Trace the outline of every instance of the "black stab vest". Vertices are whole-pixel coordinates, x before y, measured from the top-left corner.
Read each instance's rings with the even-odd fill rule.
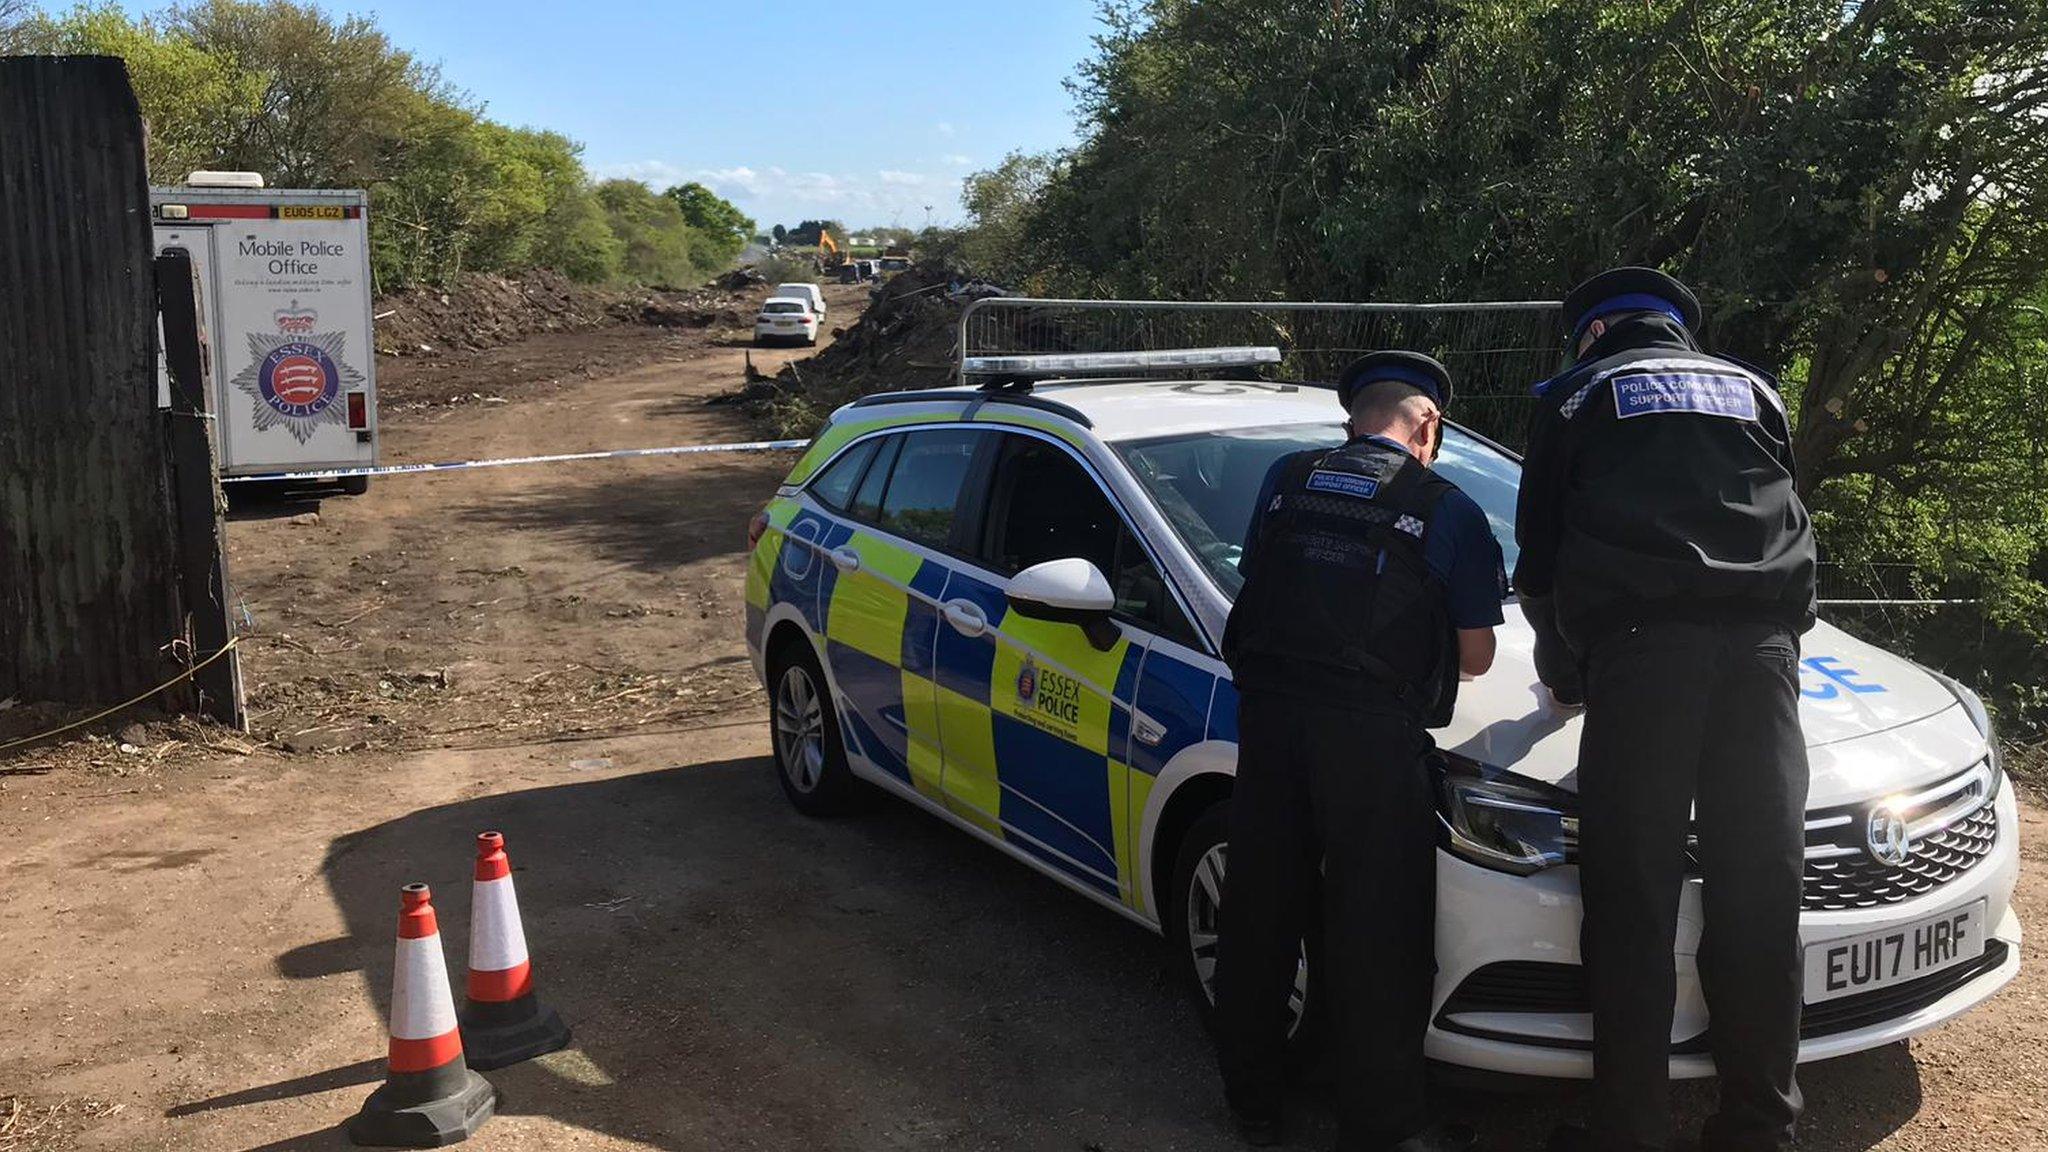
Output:
[[[1439,501],[1454,486],[1399,449],[1363,437],[1327,453],[1303,453],[1288,462],[1258,525],[1254,563],[1230,615],[1222,647],[1239,690],[1315,696],[1336,704],[1348,695],[1389,695],[1432,728],[1449,721],[1458,683],[1455,633],[1449,621],[1446,588],[1428,569],[1423,546]]]

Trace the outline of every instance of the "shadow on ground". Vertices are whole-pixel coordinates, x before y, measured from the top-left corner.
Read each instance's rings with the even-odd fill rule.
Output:
[[[1158,940],[903,804],[885,801],[842,821],[810,821],[787,808],[765,760],[743,759],[501,795],[425,810],[331,843],[322,873],[349,926],[346,937],[307,943],[277,958],[278,972],[295,980],[360,969],[369,999],[385,1010],[399,885],[420,878],[433,884],[451,970],[460,984],[468,921],[467,881],[474,833],[495,828],[507,834],[540,991],[575,1027],[573,1049],[490,1075],[505,1093],[504,1109],[664,1148],[870,1149],[946,1147],[1060,1149],[1231,1149],[1206,1037],[1167,972]],[[1901,1045],[1808,1071],[1807,1150],[1866,1150],[1918,1107],[1918,1074]],[[1514,1094],[1446,1090],[1445,1110],[1475,1119],[1495,1149],[1536,1148],[1550,1124],[1578,1109],[1579,1089],[1551,1084]],[[375,1080],[374,1061],[180,1105],[175,1116]],[[1296,1146],[1328,1144],[1328,1101],[1304,1100]],[[273,1149],[346,1148],[331,1131],[266,1146]],[[1695,1123],[1707,1094],[1690,1087],[1680,1097]]]
[[[298,484],[279,482],[239,482],[223,485],[228,501],[227,519],[233,522],[284,518],[307,512],[318,512],[324,499],[343,495],[336,484]]]
[[[770,498],[790,465],[786,454],[766,455],[754,453],[711,457],[684,457],[690,464],[667,469],[656,464],[496,492],[487,499],[450,509],[473,523],[539,536],[587,552],[599,559],[658,573],[700,560],[746,551],[746,518],[759,504],[751,503],[736,517],[730,492],[756,493],[760,504]]]

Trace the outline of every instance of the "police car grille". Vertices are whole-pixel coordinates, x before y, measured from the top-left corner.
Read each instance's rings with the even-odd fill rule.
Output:
[[[1890,905],[1929,893],[1957,879],[1990,854],[1997,841],[1999,826],[1985,765],[1929,789],[1905,803],[1900,814],[1910,823],[1931,821],[1938,826],[1923,829],[1913,839],[1909,856],[1897,866],[1876,860],[1864,846],[1870,806],[1847,806],[1809,814],[1809,833],[1804,873],[1803,908],[1809,911],[1852,910]]]

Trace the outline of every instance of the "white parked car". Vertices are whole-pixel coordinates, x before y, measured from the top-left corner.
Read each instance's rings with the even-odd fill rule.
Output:
[[[808,301],[798,297],[775,296],[765,300],[754,322],[754,340],[756,344],[799,342],[809,345],[816,345],[821,320],[811,309]]]
[[[863,781],[939,817],[1094,901],[1166,935],[1192,988],[1209,993],[1236,752],[1236,691],[1217,652],[1260,479],[1282,454],[1341,441],[1340,411],[1327,390],[1217,376],[1200,380],[1043,382],[1027,390],[948,389],[872,396],[838,411],[754,523],[745,626],[753,660],[771,696],[774,753],[786,795],[807,813],[835,811]],[[1822,623],[1803,638],[1802,715],[1811,763],[1804,904],[1805,1000],[1801,1060],[1835,1057],[1916,1035],[1982,1002],[2017,975],[2022,931],[2011,902],[2018,869],[2018,820],[1983,707],[1965,687]],[[1439,733],[1438,976],[1426,1049],[1433,1059],[1470,1068],[1556,1078],[1591,1074],[1591,1024],[1581,957],[1574,784],[1580,720],[1550,708],[1533,672],[1531,632],[1511,607],[1494,670],[1462,688],[1454,721]],[[1517,458],[1475,434],[1448,427],[1439,466],[1487,511],[1512,567]],[[1672,1074],[1694,1078],[1712,1073],[1697,966],[1701,877],[1682,890]],[[1297,1024],[1317,1011],[1311,942],[1297,978]]]
[[[827,307],[821,286],[816,283],[792,283],[777,284],[772,294],[776,297],[796,297],[806,301],[815,315],[821,320],[827,315]]]

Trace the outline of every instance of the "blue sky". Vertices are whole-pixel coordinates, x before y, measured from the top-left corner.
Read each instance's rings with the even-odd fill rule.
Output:
[[[1061,84],[1088,53],[1099,26],[1094,0],[922,0],[640,3],[443,0],[320,0],[329,12],[371,14],[399,46],[440,64],[447,78],[479,99],[496,120],[558,130],[585,144],[585,163],[595,175],[639,177],[658,187],[695,178],[731,199],[765,228],[808,218],[840,218],[851,226],[926,223],[958,220],[960,178],[1018,148],[1035,152],[1073,141],[1072,101]]]

